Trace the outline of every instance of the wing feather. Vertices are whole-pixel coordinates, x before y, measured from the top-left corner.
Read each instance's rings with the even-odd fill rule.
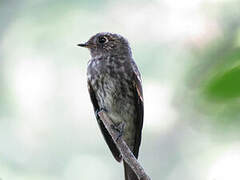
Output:
[[[135,122],[136,132],[135,139],[135,143],[134,147],[133,152],[136,158],[138,157],[139,149],[141,141],[142,129],[143,125],[144,107],[143,97],[142,84],[140,73],[135,63],[133,62],[132,61],[133,75],[133,85],[135,92],[135,103],[136,115]]]

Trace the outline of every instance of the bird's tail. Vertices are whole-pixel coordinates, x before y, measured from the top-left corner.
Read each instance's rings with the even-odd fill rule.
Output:
[[[138,180],[138,177],[137,176],[128,164],[124,161],[123,162],[124,168],[125,180]]]

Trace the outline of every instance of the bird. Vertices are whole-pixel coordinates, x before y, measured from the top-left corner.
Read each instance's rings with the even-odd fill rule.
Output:
[[[115,33],[101,32],[94,35],[85,43],[78,44],[78,46],[87,48],[90,50],[91,58],[88,63],[87,70],[87,81],[89,94],[94,110],[98,124],[105,140],[112,154],[117,161],[121,163],[122,156],[111,136],[98,116],[98,113],[101,109],[105,111],[114,124],[121,132],[121,136],[137,159],[141,142],[144,110],[143,95],[141,75],[133,58],[131,49],[127,39],[120,35]],[[125,180],[138,180],[137,176],[127,163],[123,160]]]

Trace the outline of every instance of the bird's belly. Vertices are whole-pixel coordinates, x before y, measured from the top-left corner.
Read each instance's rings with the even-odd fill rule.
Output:
[[[132,150],[135,140],[135,124],[134,122],[136,114],[135,109],[133,94],[133,90],[131,88],[131,84],[130,86],[129,81],[122,79],[110,78],[112,77],[105,76],[104,79],[101,79],[98,90],[97,91],[97,96],[99,99],[101,109],[102,108],[106,109],[108,115],[111,119],[115,125],[117,125],[123,122],[125,123],[124,131],[123,132],[123,138],[130,147]]]

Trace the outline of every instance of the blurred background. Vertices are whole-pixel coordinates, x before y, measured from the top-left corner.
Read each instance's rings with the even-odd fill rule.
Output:
[[[86,69],[90,54],[86,49],[79,48],[75,44],[86,41],[95,33],[105,31],[119,33],[128,39],[132,48],[134,57],[142,74],[145,105],[145,116],[142,142],[139,160],[153,180],[240,180],[240,110],[240,21],[239,0],[183,0],[179,1],[167,0],[128,0],[117,1],[101,0],[83,1],[71,0],[67,1],[59,0],[38,0],[34,1],[26,0],[0,0],[0,180],[73,180],[77,179],[86,180],[102,179],[107,180],[123,180],[123,166],[114,160],[103,139],[95,119],[86,84]]]

